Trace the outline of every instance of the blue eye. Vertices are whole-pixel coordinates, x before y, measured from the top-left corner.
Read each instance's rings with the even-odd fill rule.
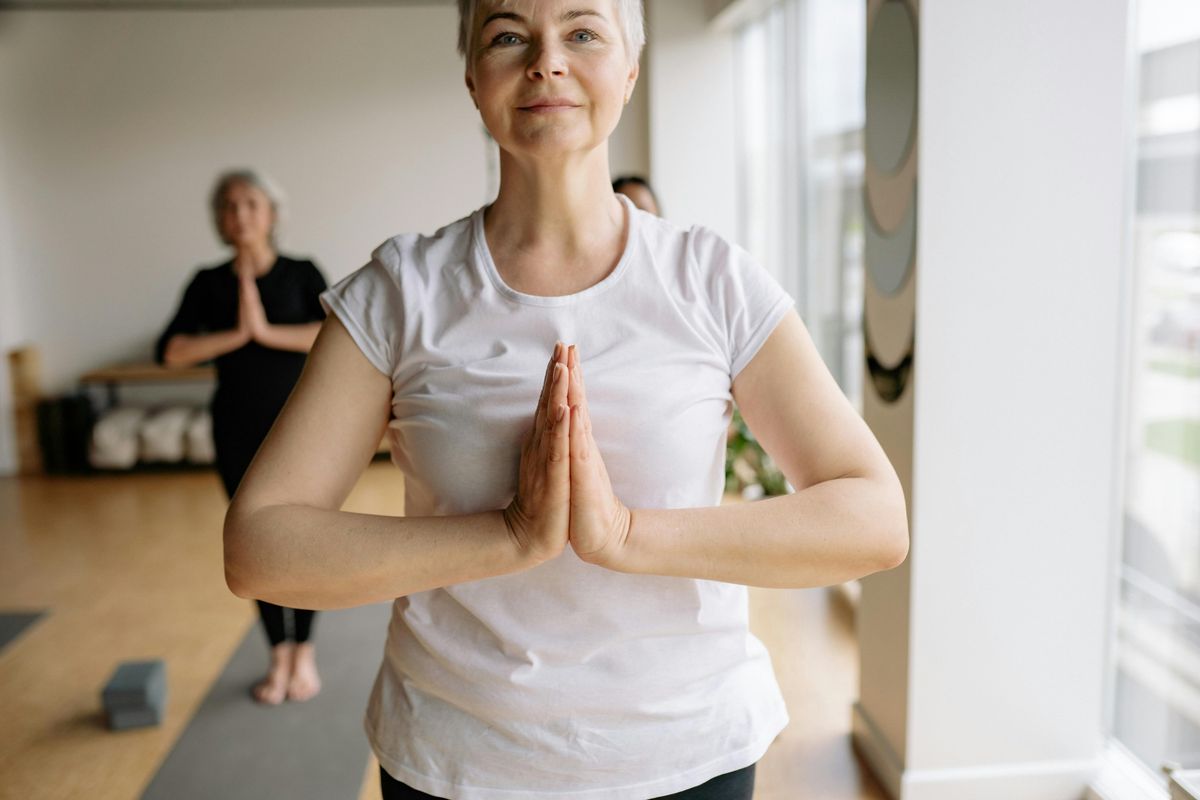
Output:
[[[497,35],[492,41],[492,45],[509,44],[514,43],[511,41],[501,41],[504,40],[519,40],[520,36],[510,32],[508,33],[502,33]]]
[[[575,37],[582,35],[588,37],[585,39],[574,38],[576,42],[587,42],[594,41],[598,36],[592,31],[584,29],[586,30],[577,30],[573,35]]]

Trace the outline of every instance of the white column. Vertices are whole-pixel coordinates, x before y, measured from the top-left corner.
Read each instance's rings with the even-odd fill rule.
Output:
[[[1122,354],[1127,325],[1121,293],[1127,184],[1127,4],[1122,0],[920,0],[920,42],[918,212],[911,458],[901,466],[910,494],[912,548],[903,568],[864,580],[859,626],[862,662],[860,699],[854,710],[855,741],[891,792],[904,800],[1067,800],[1081,797],[1101,757],[1113,560],[1117,554]]]

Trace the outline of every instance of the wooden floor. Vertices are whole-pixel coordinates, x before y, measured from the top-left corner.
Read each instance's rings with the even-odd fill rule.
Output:
[[[225,503],[216,475],[206,471],[103,477],[0,478],[0,611],[44,610],[48,614],[0,654],[0,797],[108,800],[138,798],[256,617],[251,604],[229,594],[223,580],[219,534]],[[792,720],[759,765],[756,800],[885,800],[886,796],[864,768],[849,743],[850,708],[856,693],[858,668],[851,613],[835,593],[822,590],[751,590],[752,627],[770,650]],[[167,715],[162,726],[114,734],[103,729],[98,693],[117,662],[153,656],[166,659],[169,684]],[[391,464],[376,461],[363,475],[346,508],[366,513],[398,513],[403,506],[403,486]],[[377,765],[366,762],[361,799],[378,799]]]

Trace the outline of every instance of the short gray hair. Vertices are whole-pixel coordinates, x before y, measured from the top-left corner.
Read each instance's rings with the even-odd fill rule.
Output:
[[[645,34],[643,0],[614,0],[623,33],[623,37],[630,64],[637,62],[645,42]],[[458,0],[459,19],[458,42],[458,52],[466,61],[470,62],[470,54],[474,48],[474,22],[481,0]],[[505,0],[498,0],[497,5],[502,7],[506,4]]]
[[[221,228],[220,220],[221,210],[226,194],[233,185],[242,184],[259,189],[267,197],[275,216],[275,222],[271,234],[271,241],[274,246],[276,232],[282,220],[286,197],[277,184],[263,173],[246,168],[228,170],[220,174],[215,182],[210,194],[210,205],[214,226],[218,236],[224,244],[229,244]]]

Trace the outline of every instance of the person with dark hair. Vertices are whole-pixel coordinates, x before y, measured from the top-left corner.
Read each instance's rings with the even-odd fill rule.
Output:
[[[613,191],[627,195],[638,208],[658,216],[662,215],[661,208],[658,202],[657,197],[649,183],[645,178],[635,175],[626,175],[616,178],[612,183]]]
[[[459,0],[460,40],[466,88],[499,149],[500,179],[496,200],[430,234],[405,233],[386,240],[365,265],[321,295],[329,313],[301,379],[249,471],[225,518],[225,577],[236,594],[325,609],[392,600],[392,622],[364,722],[386,798],[638,800],[750,800],[756,764],[789,719],[765,646],[749,631],[747,586],[802,587],[831,585],[893,567],[907,556],[905,493],[884,451],[825,367],[786,291],[748,253],[703,224],[685,228],[639,209],[611,186],[608,141],[637,82],[643,25],[641,0]],[[722,505],[726,432],[735,397],[748,425],[797,491],[793,494],[740,505]],[[343,512],[341,507],[386,430],[393,461],[404,474],[404,517]]]
[[[231,498],[297,380],[325,316],[318,297],[327,285],[314,262],[283,256],[276,251],[275,234],[282,208],[282,195],[270,180],[250,170],[233,170],[218,177],[210,198],[214,225],[220,240],[235,251],[232,260],[198,271],[193,277],[172,320],[156,342],[156,361],[169,367],[182,367],[215,360],[218,381],[211,405],[217,468],[227,495]],[[315,611],[256,601],[271,650],[267,676],[252,689],[255,699],[264,704],[309,700],[321,690],[311,635]]]

